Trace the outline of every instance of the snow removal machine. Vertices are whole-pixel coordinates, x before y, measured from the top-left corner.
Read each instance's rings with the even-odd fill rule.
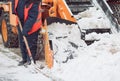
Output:
[[[77,20],[79,20],[74,16],[77,15],[77,14],[86,10],[90,7],[94,7],[93,6],[92,0],[42,0],[42,20],[43,22],[39,37],[38,44],[37,52],[38,58],[40,54],[43,54],[45,57],[45,61],[47,66],[50,68],[53,66],[54,56],[56,53],[59,47],[59,46],[55,44],[54,40],[56,40],[57,39],[60,46],[61,44],[59,41],[63,39],[72,40],[68,42],[72,45],[72,46],[76,48],[78,47],[77,43],[72,42],[77,39],[79,43],[82,42],[78,40],[83,40],[87,43],[90,44],[90,43],[95,40],[85,40],[85,34],[87,34],[93,32],[101,33],[108,32],[109,32],[110,34],[111,30],[110,28],[98,29],[81,29],[79,25]],[[10,48],[15,48],[19,47],[17,27],[16,24],[16,17],[13,13],[12,15],[12,4],[10,0],[0,0],[0,14],[1,28],[0,26],[1,33],[3,40],[4,46]],[[113,19],[111,20],[114,20],[114,18],[112,17]],[[111,0],[110,0],[110,4],[111,2]],[[115,23],[117,22],[115,21],[114,21]],[[72,56],[69,57],[72,58]],[[99,0],[98,1],[99,3]]]

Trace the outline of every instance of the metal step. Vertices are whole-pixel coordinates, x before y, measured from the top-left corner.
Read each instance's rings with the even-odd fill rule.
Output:
[[[99,41],[101,39],[89,39],[91,40],[87,39],[86,40],[86,35],[90,34],[94,32],[98,34],[107,33],[111,34],[109,33],[111,33],[111,29],[109,28],[105,28],[97,29],[99,28],[95,29],[81,29],[87,32],[85,32],[85,36],[84,40],[88,46],[89,45],[90,45],[96,41]]]
[[[74,15],[79,14],[77,13],[87,10],[85,9],[89,9],[87,8],[93,6],[91,4],[91,0],[66,0],[66,2],[71,11]]]
[[[102,33],[111,33],[111,29],[109,28],[98,28],[100,29],[97,28],[95,29],[81,29],[87,32],[86,33],[86,34],[93,33],[91,32],[96,32],[97,34]]]

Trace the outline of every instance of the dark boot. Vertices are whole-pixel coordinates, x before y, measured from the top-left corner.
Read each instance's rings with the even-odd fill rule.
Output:
[[[28,62],[24,63],[24,66],[30,65],[31,63],[31,61],[26,61]]]
[[[27,61],[22,60],[22,61],[19,62],[18,66],[20,66],[24,65]]]
[[[31,61],[27,61],[24,65],[27,69],[28,65],[31,65]]]

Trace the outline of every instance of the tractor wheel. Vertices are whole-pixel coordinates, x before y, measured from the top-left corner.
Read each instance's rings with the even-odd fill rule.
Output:
[[[18,35],[12,32],[12,26],[10,24],[9,14],[6,12],[5,11],[2,15],[1,26],[1,30],[0,28],[1,32],[1,33],[3,41],[5,47],[12,48],[17,48],[18,46]]]

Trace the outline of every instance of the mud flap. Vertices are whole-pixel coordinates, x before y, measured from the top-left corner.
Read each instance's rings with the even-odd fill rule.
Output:
[[[54,60],[54,56],[52,55],[54,55],[53,44],[52,46],[53,42],[50,38],[50,34],[48,29],[50,25],[54,23],[58,23],[63,24],[63,23],[67,25],[76,24],[75,22],[67,21],[69,20],[62,19],[55,17],[50,17],[46,19],[44,23],[44,26],[41,28],[46,31],[43,33],[44,44],[45,54],[45,59],[46,63],[49,68],[52,68],[54,63],[53,64]],[[60,27],[60,29],[61,29],[61,28]],[[57,40],[57,37],[56,38]]]

